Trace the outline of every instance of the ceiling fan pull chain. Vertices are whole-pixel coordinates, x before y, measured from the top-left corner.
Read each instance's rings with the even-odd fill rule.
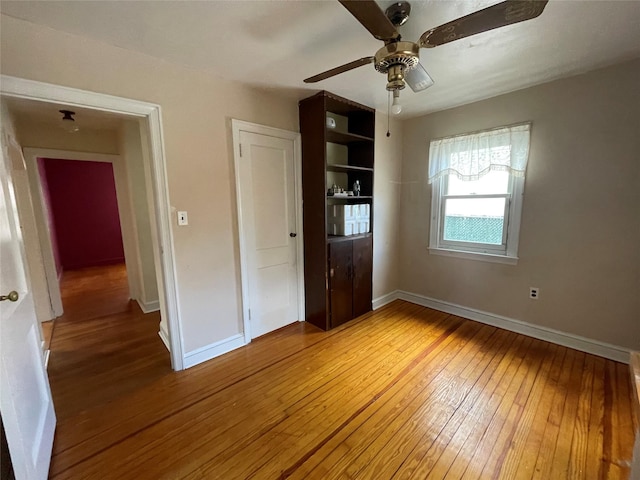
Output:
[[[391,98],[391,92],[389,89],[388,94],[388,99],[387,118],[387,131],[386,136],[389,137],[390,137],[390,118]]]

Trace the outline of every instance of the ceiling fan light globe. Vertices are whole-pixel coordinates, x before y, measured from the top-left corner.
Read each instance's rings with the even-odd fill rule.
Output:
[[[394,103],[391,107],[391,112],[393,115],[397,115],[401,113],[402,111],[402,105]]]

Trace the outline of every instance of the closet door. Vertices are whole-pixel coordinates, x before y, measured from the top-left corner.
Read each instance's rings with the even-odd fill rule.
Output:
[[[353,290],[353,318],[357,317],[372,310],[372,260],[373,256],[372,245],[372,236],[364,238],[356,239],[351,242],[353,245],[353,280],[352,284]]]
[[[353,318],[352,287],[352,241],[333,242],[328,244],[329,268],[330,313],[330,327],[332,328],[348,321]]]

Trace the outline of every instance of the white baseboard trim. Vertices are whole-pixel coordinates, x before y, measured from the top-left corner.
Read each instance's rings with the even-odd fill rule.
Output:
[[[444,312],[528,336],[613,360],[628,364],[630,360],[630,350],[614,345],[541,326],[536,325],[463,306],[399,290],[396,298]]]
[[[157,311],[161,310],[160,309],[159,300],[157,300],[146,302],[140,299],[136,299],[137,302],[141,309],[145,314]]]
[[[234,350],[245,345],[244,334],[241,333],[203,347],[187,353],[184,356],[184,368],[186,369]]]
[[[168,351],[171,352],[170,345],[169,337],[168,336],[168,332],[167,332],[162,328],[162,324],[161,323],[160,328],[158,334]]]
[[[396,290],[391,292],[373,299],[372,306],[373,310],[376,310],[390,303],[399,298],[400,290]]]

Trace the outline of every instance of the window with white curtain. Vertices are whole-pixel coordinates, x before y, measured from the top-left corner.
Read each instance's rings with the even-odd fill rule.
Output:
[[[432,187],[431,223],[429,248],[431,253],[472,258],[503,263],[516,263],[525,174],[529,153],[530,123],[516,125],[438,139],[431,141],[429,151],[429,174],[428,181]]]

